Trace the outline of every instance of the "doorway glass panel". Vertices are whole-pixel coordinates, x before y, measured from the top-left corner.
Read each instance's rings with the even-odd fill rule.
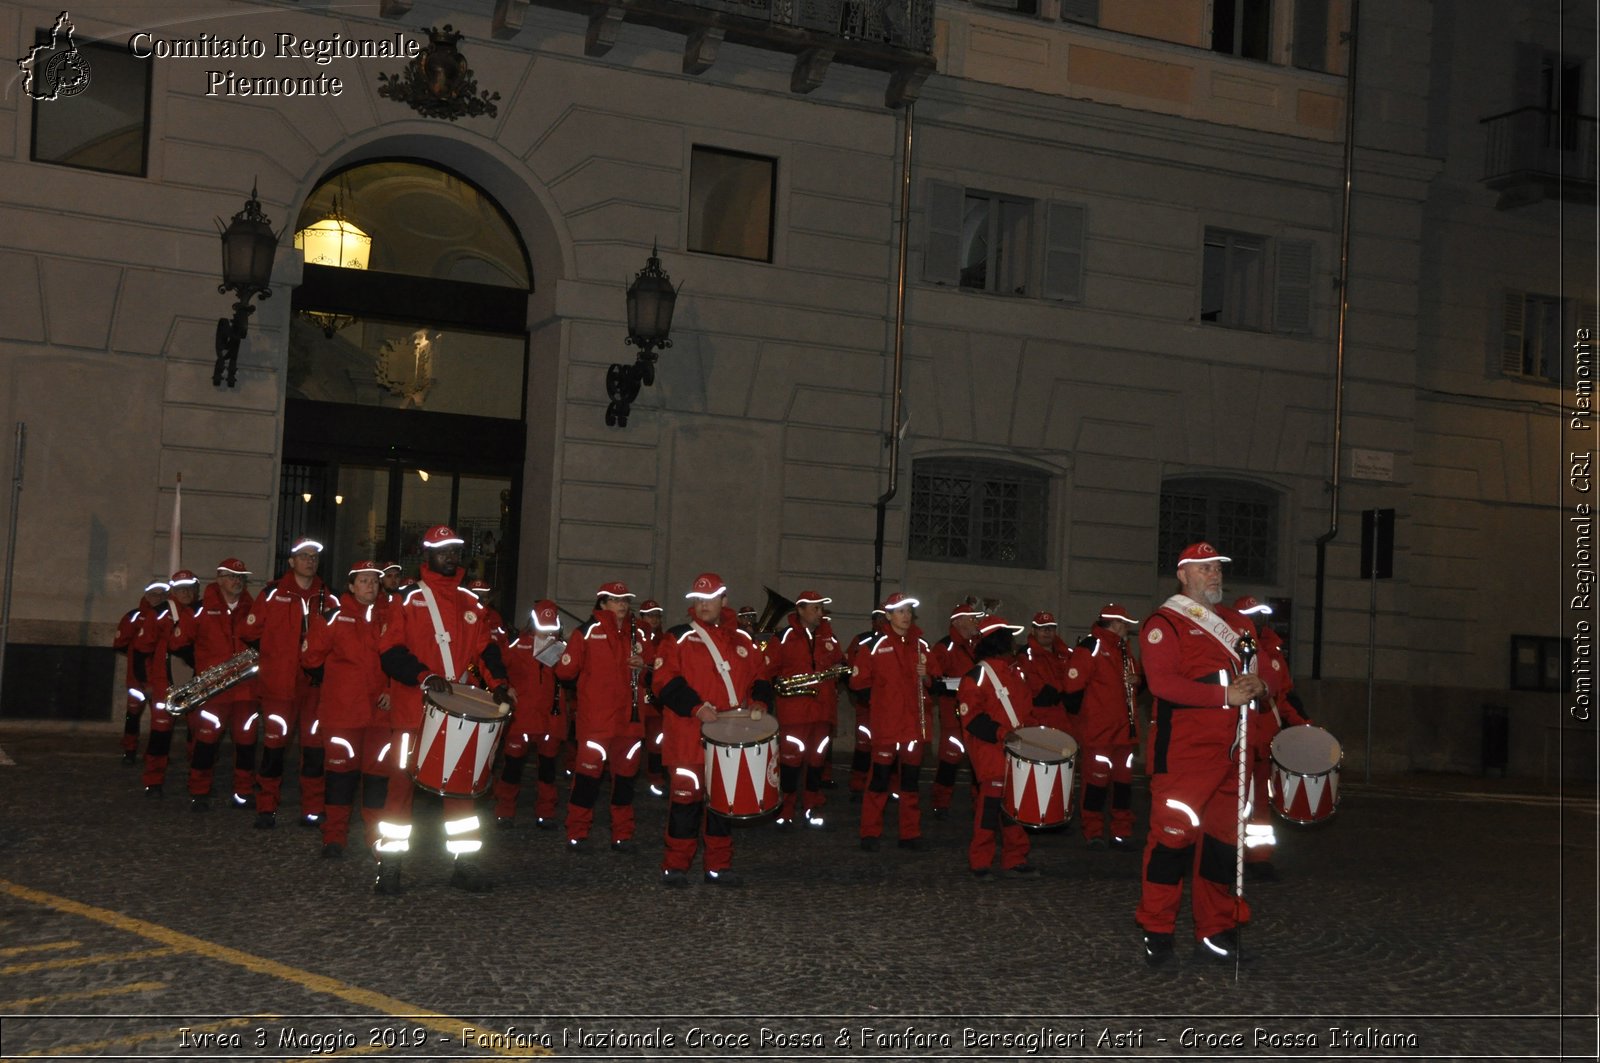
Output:
[[[339,468],[335,500],[335,519],[329,558],[332,564],[325,567],[324,577],[331,586],[342,590],[350,566],[358,561],[371,560],[381,565],[392,558],[386,557],[388,550],[389,469],[380,467],[344,466]]]

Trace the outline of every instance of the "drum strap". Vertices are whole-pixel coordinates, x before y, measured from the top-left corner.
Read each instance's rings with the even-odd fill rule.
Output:
[[[417,589],[429,613],[435,633],[446,678],[453,683],[458,679],[450,646],[450,636],[446,631],[434,596],[430,588],[425,584],[419,584]]]
[[[1022,726],[1021,722],[1015,711],[1007,690],[993,666],[986,660],[979,663],[994,685],[997,697],[1010,722],[1012,729],[1016,729]]]
[[[691,627],[695,630],[706,647],[725,686],[730,708],[736,709],[740,708],[740,701],[731,677],[731,667],[725,659],[708,631],[697,621],[691,621]]]

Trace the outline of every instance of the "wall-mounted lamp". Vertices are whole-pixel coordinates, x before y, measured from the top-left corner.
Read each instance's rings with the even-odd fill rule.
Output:
[[[309,503],[312,499],[313,495],[309,492],[302,492],[302,498],[305,503]]]
[[[218,322],[216,336],[217,358],[213,375],[213,386],[222,387],[225,370],[227,387],[235,385],[239,344],[247,334],[248,317],[256,309],[249,304],[252,297],[270,298],[270,284],[277,243],[281,235],[273,232],[270,221],[263,213],[253,184],[251,196],[242,210],[235,214],[225,230],[218,219],[223,255],[223,283],[218,286],[219,294],[233,291],[237,296],[232,320],[221,318]]]
[[[673,287],[667,273],[661,269],[657,246],[653,245],[646,267],[637,274],[626,295],[628,327],[629,333],[625,342],[640,349],[634,365],[615,363],[610,366],[606,380],[607,393],[610,400],[606,413],[606,425],[625,428],[632,402],[636,400],[640,387],[653,385],[658,350],[672,346],[669,336],[678,290]]]
[[[294,245],[303,252],[305,264],[347,269],[364,270],[370,265],[372,237],[350,222],[342,212],[340,196],[335,194],[330,215],[294,233]],[[307,317],[321,327],[326,337],[330,338],[338,331],[356,322],[356,316],[322,311],[302,311]]]

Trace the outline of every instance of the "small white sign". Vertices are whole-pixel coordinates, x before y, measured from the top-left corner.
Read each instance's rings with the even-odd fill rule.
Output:
[[[1394,452],[1358,449],[1352,448],[1351,453],[1352,462],[1351,471],[1352,478],[1357,479],[1388,482],[1394,479]]]

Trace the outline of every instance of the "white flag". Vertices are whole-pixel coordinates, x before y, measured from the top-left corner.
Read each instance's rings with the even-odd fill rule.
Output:
[[[181,473],[178,473],[171,522],[169,530],[169,543],[168,578],[182,568],[181,560],[182,548],[181,517]]]

